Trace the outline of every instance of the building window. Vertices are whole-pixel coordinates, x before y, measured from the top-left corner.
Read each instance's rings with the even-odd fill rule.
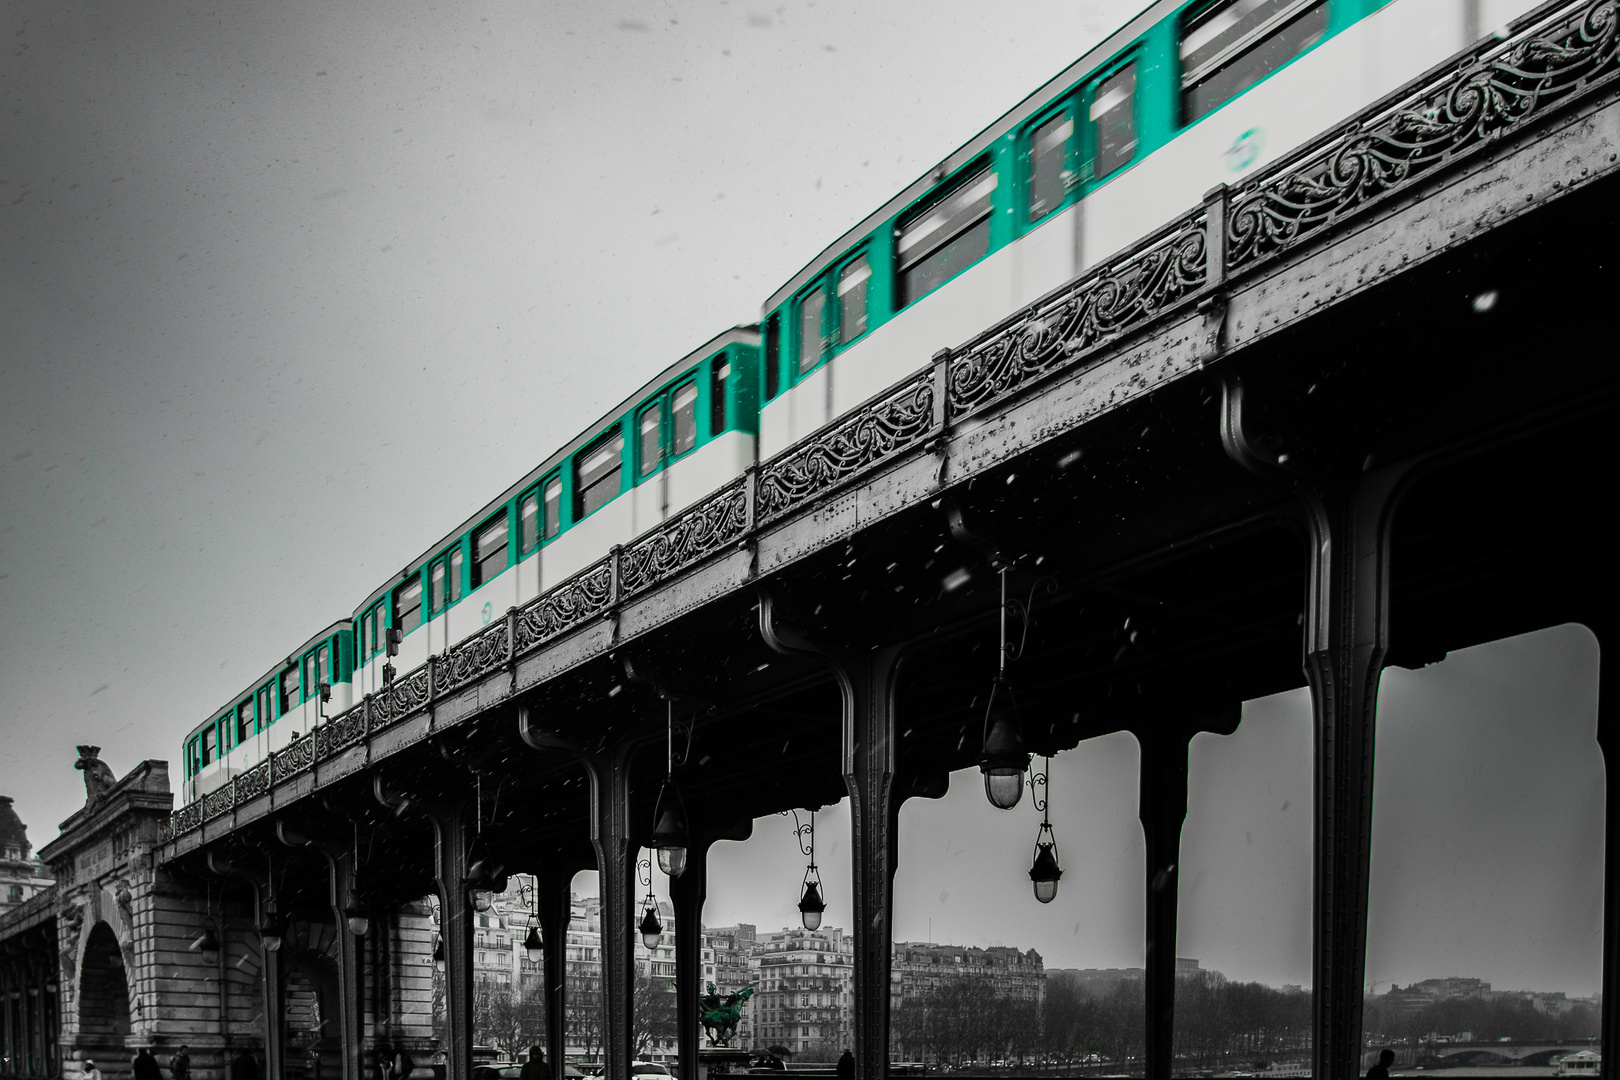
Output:
[[[280,710],[283,715],[290,711],[300,703],[301,699],[299,692],[299,673],[297,668],[293,667],[284,671],[280,678]]]
[[[695,382],[687,382],[676,388],[672,395],[671,422],[672,456],[679,456],[693,449],[697,443],[697,387]]]
[[[583,518],[613,499],[620,493],[621,479],[620,474],[624,440],[622,435],[616,430],[609,433],[580,455],[576,465],[577,517]]]
[[[1093,95],[1088,114],[1092,129],[1093,144],[1091,173],[1095,179],[1101,179],[1130,162],[1134,156],[1138,144],[1134,102],[1136,86],[1135,63],[1124,66],[1097,85]]]
[[[507,514],[504,509],[478,530],[474,536],[474,563],[473,568],[475,577],[471,587],[476,588],[490,581],[508,567],[508,525]]]
[[[562,488],[560,477],[552,477],[543,484],[543,507],[544,536],[548,539],[556,538],[560,531],[560,511]]]
[[[1069,167],[1069,149],[1074,126],[1072,119],[1066,111],[1040,124],[1031,134],[1028,155],[1029,221],[1039,220],[1062,205],[1070,188],[1073,175]]]
[[[393,602],[394,611],[393,624],[402,634],[408,634],[421,623],[422,588],[421,579],[418,575],[397,588],[394,593]],[[313,678],[309,682],[313,688]]]
[[[1182,122],[1190,123],[1202,117],[1283,66],[1321,39],[1327,25],[1328,8],[1324,0],[1221,0],[1194,13],[1183,25],[1180,44]]]
[[[902,306],[911,303],[984,256],[988,251],[991,195],[997,185],[997,175],[987,167],[981,167],[936,202],[917,212],[901,226],[897,242],[899,302]]]
[[[823,290],[819,287],[802,297],[799,303],[799,371],[802,375],[812,370],[820,363],[823,341],[823,314],[825,300]]]
[[[519,509],[520,556],[526,556],[536,550],[538,543],[538,497],[533,491],[521,497]]]
[[[22,886],[17,884],[13,884],[8,887],[8,901],[14,903],[20,902],[23,898],[23,893]]]
[[[838,339],[841,344],[847,344],[865,332],[868,326],[867,307],[867,294],[870,271],[867,259],[863,254],[845,265],[839,273],[837,284],[839,326]]]

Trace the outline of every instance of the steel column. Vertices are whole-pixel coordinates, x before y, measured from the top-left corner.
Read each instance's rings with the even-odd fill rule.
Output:
[[[546,1024],[546,1049],[553,1076],[561,1079],[565,1065],[567,1014],[567,933],[571,920],[571,901],[570,886],[576,869],[552,864],[536,877],[538,921],[543,941],[542,975]]]
[[[842,704],[842,757],[845,786],[850,795],[853,842],[853,921],[855,1012],[855,1073],[858,1080],[881,1080],[886,1077],[889,1058],[890,982],[892,947],[893,876],[897,867],[898,813],[903,799],[895,793],[897,746],[894,698],[900,664],[907,642],[854,651],[821,647],[777,619],[770,594],[761,589],[759,611],[762,636],[778,653],[815,655],[826,663],[838,683]]]
[[[702,915],[706,892],[707,854],[711,843],[709,838],[694,836],[689,847],[685,872],[668,882],[674,908],[676,965],[676,980],[679,1076],[694,1077],[698,1076],[699,1022],[697,1000],[701,991]]]
[[[445,957],[446,1039],[446,1080],[470,1080],[472,1065],[472,923],[469,900],[465,882],[470,832],[464,813],[457,807],[429,811],[426,815],[433,825],[435,840],[435,878],[440,907],[440,931]]]
[[[1315,1037],[1313,1075],[1318,1080],[1355,1080],[1359,1073],[1370,854],[1375,717],[1379,681],[1389,648],[1389,591],[1391,534],[1396,506],[1418,464],[1416,460],[1362,472],[1317,470],[1285,453],[1245,426],[1242,382],[1230,378],[1222,385],[1221,434],[1226,453],[1245,468],[1292,488],[1300,499],[1309,547],[1308,587],[1304,624],[1304,670],[1311,690],[1315,736],[1313,1004]]]
[[[587,771],[591,778],[593,819],[592,840],[597,856],[602,934],[602,1026],[606,1080],[629,1080],[633,1048],[634,932],[635,844],[631,841],[629,747],[617,743],[604,753],[587,755]]]
[[[336,930],[339,994],[339,1019],[341,1032],[343,1080],[365,1080],[363,939],[349,931],[344,911],[351,901],[354,854],[346,851],[335,856],[328,854],[331,891],[330,895]]]
[[[1139,799],[1139,815],[1144,829],[1146,852],[1145,1080],[1170,1080],[1173,1060],[1175,966],[1176,962],[1180,840],[1187,809],[1187,761],[1190,730],[1154,727],[1137,733],[1141,748]]]

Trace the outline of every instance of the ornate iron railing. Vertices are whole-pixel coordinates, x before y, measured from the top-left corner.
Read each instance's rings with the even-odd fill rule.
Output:
[[[654,587],[747,539],[761,525],[777,521],[947,432],[951,423],[1006,400],[1054,374],[1080,370],[1103,349],[1230,285],[1234,277],[1325,234],[1547,116],[1588,98],[1620,76],[1620,0],[1569,0],[1546,4],[1500,41],[1485,44],[1377,102],[1346,127],[1325,134],[1285,156],[1231,192],[1220,190],[1207,202],[969,341],[680,514],[411,672],[225,785],[171,814],[170,837],[181,836],[368,737],[614,609],[623,599]]]

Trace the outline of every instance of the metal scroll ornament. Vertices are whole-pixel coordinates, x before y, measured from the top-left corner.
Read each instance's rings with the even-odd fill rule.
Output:
[[[606,609],[611,598],[612,574],[609,560],[602,560],[543,595],[539,600],[520,612],[517,620],[516,647],[519,653],[575,628]]]
[[[653,585],[740,538],[747,528],[747,499],[741,483],[735,482],[624,549],[621,558],[621,590],[626,596]]]
[[[1201,213],[1185,219],[1111,263],[1090,272],[1071,287],[1028,309],[971,343],[950,361],[949,404],[952,418],[999,397],[1077,358],[1083,353],[1145,323],[1172,304],[1191,295],[1205,283],[1206,270],[1204,218]]]
[[[925,371],[903,383],[886,398],[860,410],[843,421],[829,427],[769,462],[760,472],[758,482],[758,514],[762,521],[779,516],[794,506],[912,445],[926,435],[932,421],[934,394],[930,373]]]
[[[1227,227],[1227,264],[1232,270],[1261,260],[1427,176],[1432,170],[1483,149],[1575,94],[1616,75],[1617,17],[1615,0],[1600,0],[1572,13],[1567,10],[1509,41],[1486,47],[1457,68],[1412,90],[1408,95],[1326,141],[1283,160],[1236,195]]]
[[[441,692],[447,692],[500,667],[507,657],[507,625],[504,620],[492,624],[475,636],[450,649],[442,663],[442,683],[436,688]]]

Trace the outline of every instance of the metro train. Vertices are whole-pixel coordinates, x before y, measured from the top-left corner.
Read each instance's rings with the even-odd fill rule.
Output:
[[[665,369],[365,598],[350,614],[326,627],[187,734],[182,750],[185,802],[197,799],[382,686],[390,631],[397,631],[399,671],[410,670],[718,488],[927,364],[938,349],[959,344],[1185,211],[1216,185],[1234,183],[1532,9],[1533,0],[1159,0],[832,243],[764,301],[759,323],[726,331]]]

